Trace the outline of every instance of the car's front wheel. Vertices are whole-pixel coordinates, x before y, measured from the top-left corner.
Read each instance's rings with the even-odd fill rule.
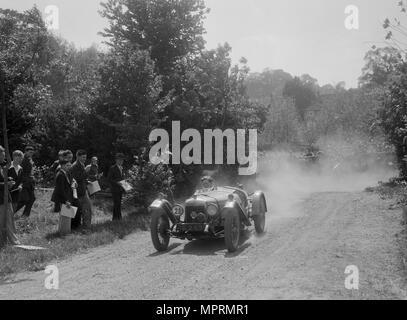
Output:
[[[233,209],[233,211],[228,212],[225,217],[224,227],[225,239],[225,243],[227,248],[229,252],[234,252],[237,250],[239,242],[240,236],[240,229],[241,225],[240,221],[240,217],[237,211]]]
[[[167,250],[169,244],[170,236],[169,232],[170,230],[170,224],[169,219],[167,215],[164,211],[160,210],[156,210],[152,212],[150,227],[152,241],[154,246],[157,251],[163,251]]]
[[[261,234],[265,232],[266,206],[265,201],[262,199],[256,206],[257,209],[256,212],[253,212],[253,217],[255,229],[257,234]]]

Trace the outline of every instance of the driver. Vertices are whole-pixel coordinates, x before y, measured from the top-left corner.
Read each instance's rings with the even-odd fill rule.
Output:
[[[214,190],[215,188],[215,186],[213,178],[209,176],[203,176],[201,179],[201,189],[207,191]]]

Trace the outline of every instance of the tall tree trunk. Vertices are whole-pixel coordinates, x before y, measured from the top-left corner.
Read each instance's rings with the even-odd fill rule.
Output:
[[[0,231],[0,248],[6,244],[7,240],[7,223],[9,206],[8,205],[9,200],[8,195],[9,194],[8,189],[8,166],[9,165],[5,166],[3,171],[4,181],[4,188],[3,201],[5,209],[4,215],[1,217],[2,221],[0,223],[2,227]],[[7,164],[11,164],[8,141],[7,127],[6,110],[7,110],[6,103],[4,87],[5,87],[5,81],[1,72],[0,74],[1,78],[0,80],[1,94],[1,98],[2,112],[1,110],[2,118],[2,128],[4,143],[4,147],[6,151]]]

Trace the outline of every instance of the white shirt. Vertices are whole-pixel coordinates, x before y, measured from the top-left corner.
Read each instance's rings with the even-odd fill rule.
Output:
[[[17,164],[16,166],[13,160],[12,165],[12,166],[18,176],[19,171],[23,168],[21,166]]]

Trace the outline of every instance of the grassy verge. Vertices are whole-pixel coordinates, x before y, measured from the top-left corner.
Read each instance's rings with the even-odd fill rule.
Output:
[[[375,187],[371,187],[366,189],[366,191],[371,192],[375,192],[383,199],[391,199],[392,203],[388,209],[395,210],[400,210],[402,215],[402,223],[404,226],[400,232],[396,234],[396,240],[399,246],[401,260],[404,267],[404,272],[407,278],[407,183],[403,180],[398,178],[394,178],[386,182],[381,182]]]
[[[386,182],[379,182],[377,186],[366,188],[366,192],[377,192],[382,199],[390,199],[394,200],[394,208],[403,206],[407,205],[407,183],[404,181],[397,178],[393,178]]]
[[[96,199],[93,201],[94,209],[91,229],[87,231],[84,230],[75,232],[69,235],[62,237],[57,233],[58,225],[58,214],[52,212],[53,203],[50,202],[51,193],[48,191],[37,191],[37,200],[33,207],[31,217],[27,220],[16,220],[17,233],[20,241],[25,245],[39,246],[46,248],[45,250],[29,251],[10,246],[5,248],[0,251],[0,279],[5,277],[13,273],[24,271],[36,271],[44,269],[47,264],[51,261],[61,259],[76,253],[103,245],[109,244],[139,229],[146,231],[149,219],[147,215],[138,214],[135,209],[125,205],[123,209],[124,216],[123,220],[119,222],[111,222],[112,204],[110,200]]]

